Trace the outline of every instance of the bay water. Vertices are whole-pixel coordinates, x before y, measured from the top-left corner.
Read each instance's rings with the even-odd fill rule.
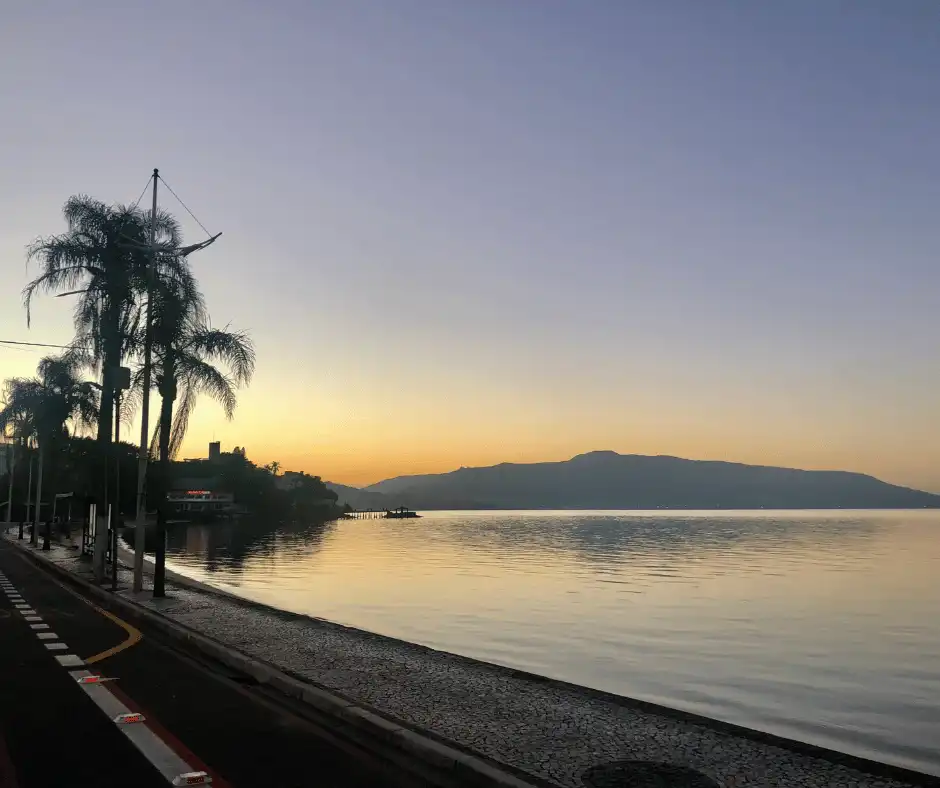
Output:
[[[639,698],[879,760],[940,775],[940,511],[842,511],[731,511],[512,511],[430,512],[415,520],[344,520],[316,526],[245,521],[176,527],[169,537],[168,565],[175,571],[262,603],[622,695]]]

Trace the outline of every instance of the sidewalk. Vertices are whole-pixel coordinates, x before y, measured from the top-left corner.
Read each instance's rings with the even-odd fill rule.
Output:
[[[168,582],[168,597],[159,601],[142,594],[135,602],[245,655],[264,662],[408,726],[541,779],[573,788],[583,788],[582,775],[592,766],[622,759],[653,761],[697,770],[723,786],[792,786],[825,788],[841,785],[857,788],[904,788],[911,785],[940,786],[940,779],[847,757],[798,743],[539,677],[326,622],[279,611],[185,582]],[[65,550],[53,552],[53,559],[73,571],[82,571]],[[121,572],[122,587],[130,581],[129,573]]]
[[[353,757],[311,732],[311,727],[284,711],[258,701],[247,689],[166,647],[115,616],[106,614],[33,564],[20,548],[0,539],[0,788],[39,788],[79,784],[107,788],[132,785],[139,788],[168,785],[173,771],[206,771],[216,788],[267,786],[284,787],[318,785],[351,788],[382,788],[396,784],[382,767]],[[77,551],[56,547],[45,555],[78,570]],[[144,720],[129,727],[114,723],[111,711],[142,712]],[[90,687],[78,684],[77,677],[97,673],[115,681]]]

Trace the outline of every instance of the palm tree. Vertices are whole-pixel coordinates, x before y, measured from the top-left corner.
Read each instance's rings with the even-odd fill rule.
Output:
[[[102,384],[101,406],[99,411],[97,437],[105,447],[111,442],[114,411],[114,373],[121,365],[140,318],[140,296],[146,289],[148,264],[151,256],[149,237],[151,222],[150,213],[133,206],[109,205],[84,195],[70,197],[63,210],[68,230],[63,234],[39,239],[28,248],[28,259],[40,261],[42,272],[24,289],[24,301],[29,323],[32,300],[37,293],[80,294],[75,311],[77,356],[100,369]],[[155,267],[158,273],[170,275],[186,269],[187,263],[179,251],[180,231],[177,222],[170,214],[158,211],[156,217],[156,252]]]
[[[28,379],[14,378],[5,382],[3,406],[0,410],[0,432],[12,427],[19,430],[21,435],[32,434],[37,439],[39,458],[35,516],[32,540],[35,544],[40,517],[44,463],[47,455],[54,468],[57,454],[63,440],[68,438],[70,426],[74,432],[93,425],[99,416],[99,395],[97,385],[79,379],[73,362],[66,358],[46,357],[39,362],[36,377]],[[47,522],[44,550],[49,548],[50,526]]]
[[[151,455],[159,456],[158,495],[159,502],[154,579],[154,596],[162,596],[164,583],[165,535],[166,512],[164,504],[170,477],[170,462],[178,454],[199,394],[207,394],[220,403],[227,418],[233,418],[237,402],[237,388],[249,383],[254,371],[255,359],[253,344],[245,332],[213,328],[206,312],[203,298],[192,275],[175,273],[158,277],[154,290],[153,345],[155,386],[161,397],[161,405],[151,444]],[[136,344],[142,344],[143,338],[139,336]]]

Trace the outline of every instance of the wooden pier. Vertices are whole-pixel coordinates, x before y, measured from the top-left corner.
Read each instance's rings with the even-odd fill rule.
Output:
[[[365,510],[363,511],[353,511],[345,513],[343,516],[348,519],[385,519],[387,512],[386,510]]]
[[[385,510],[367,510],[346,512],[342,515],[346,519],[391,519],[414,518],[421,517],[417,513],[404,507],[398,507],[397,509]]]

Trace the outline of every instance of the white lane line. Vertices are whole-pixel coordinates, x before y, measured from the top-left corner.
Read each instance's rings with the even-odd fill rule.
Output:
[[[70,654],[65,655],[58,655],[54,658],[64,667],[82,667],[85,663],[80,657]]]
[[[41,640],[58,640],[58,635],[53,632],[37,632],[37,638]]]
[[[60,642],[53,642],[49,643],[44,643],[46,649],[52,651],[63,651],[68,649],[67,644]]]
[[[25,609],[17,607],[18,612],[22,614],[27,617],[36,615],[36,611],[27,607]]]
[[[19,602],[21,603],[14,603],[14,607],[19,609],[22,608],[29,608],[30,606],[29,604],[24,602]]]
[[[49,629],[49,625],[45,623],[41,623],[37,624],[30,624],[30,628],[33,630],[45,630]]]
[[[158,770],[171,784],[182,775],[199,771],[186,762],[165,744],[144,722],[116,725],[119,729]],[[95,683],[78,685],[84,691],[109,719],[113,720],[121,715],[133,713],[103,685]],[[70,674],[77,679],[92,674],[87,671],[71,671]]]
[[[31,622],[42,622],[41,616],[35,615],[25,615],[24,620]]]

